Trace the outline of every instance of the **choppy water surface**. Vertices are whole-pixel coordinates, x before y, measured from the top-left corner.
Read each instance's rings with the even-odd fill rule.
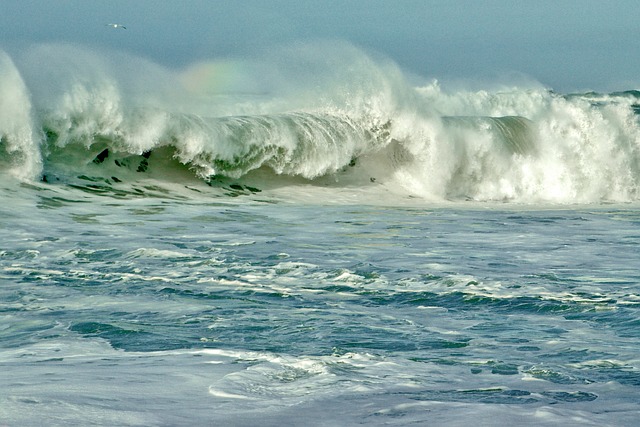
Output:
[[[530,425],[633,425],[638,417],[640,289],[637,269],[640,215],[636,209],[612,207],[525,210],[515,207],[454,205],[435,208],[273,203],[243,198],[177,200],[164,197],[115,198],[98,196],[68,198],[64,188],[29,188],[32,197],[13,200],[21,209],[3,207],[0,260],[1,364],[0,420],[9,425],[71,424],[147,425],[202,424],[249,425],[422,424],[492,424],[496,419]]]
[[[0,53],[0,426],[64,425],[147,426],[200,425],[251,426],[318,425],[558,425],[635,426],[640,418],[639,262],[640,224],[640,92],[561,94],[540,85],[471,90],[405,75],[397,65],[347,44],[317,42],[270,50],[260,57],[217,60],[170,69],[130,53],[52,43]],[[235,70],[236,84],[225,84],[218,70]]]

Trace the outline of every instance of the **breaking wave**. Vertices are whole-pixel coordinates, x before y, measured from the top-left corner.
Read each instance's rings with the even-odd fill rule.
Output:
[[[559,94],[542,87],[505,87],[485,91],[445,90],[436,81],[415,85],[392,63],[366,54],[352,46],[335,42],[287,47],[262,58],[194,64],[184,70],[173,70],[118,52],[95,52],[78,46],[58,45],[35,46],[16,54],[0,53],[0,170],[21,179],[65,184],[81,177],[117,184],[148,178],[167,180],[197,179],[210,183],[220,180],[242,180],[258,171],[266,186],[272,180],[381,188],[431,200],[458,200],[577,203],[611,201],[636,201],[640,195],[640,127],[638,121],[640,94],[634,91],[609,94]]]

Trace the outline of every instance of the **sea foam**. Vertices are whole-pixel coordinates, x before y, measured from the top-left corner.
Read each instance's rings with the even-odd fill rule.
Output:
[[[173,70],[124,53],[92,51],[78,46],[56,45],[35,46],[20,54],[0,56],[2,101],[0,122],[6,167],[34,180],[68,182],[81,176],[112,185],[151,176],[163,180],[182,180],[185,174],[209,183],[224,179],[251,185],[250,176],[260,170],[260,183],[266,188],[276,180],[279,186],[305,182],[325,186],[349,186],[436,200],[457,200],[580,203],[637,200],[640,175],[640,138],[635,93],[561,95],[542,87],[503,87],[491,90],[446,89],[435,81],[416,85],[394,64],[345,44],[329,42],[288,47],[252,59],[213,61]],[[41,60],[51,67],[40,67]]]

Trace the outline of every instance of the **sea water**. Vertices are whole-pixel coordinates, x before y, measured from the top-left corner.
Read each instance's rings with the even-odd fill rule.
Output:
[[[271,58],[234,63],[197,64],[185,70],[171,70],[120,53],[91,51],[74,46],[48,45],[0,55],[0,193],[0,426],[73,425],[171,426],[176,425],[563,425],[633,426],[640,415],[640,272],[639,150],[638,93],[560,95],[541,87],[444,90],[435,82],[414,86],[395,66],[346,46],[297,46]]]

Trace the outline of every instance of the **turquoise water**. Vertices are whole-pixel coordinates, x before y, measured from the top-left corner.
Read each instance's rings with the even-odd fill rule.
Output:
[[[20,188],[20,209],[2,207],[0,274],[2,387],[0,417],[6,425],[74,424],[125,425],[221,424],[226,425],[347,425],[466,424],[472,420],[489,426],[497,419],[524,425],[633,425],[637,419],[640,284],[637,268],[640,215],[632,206],[541,209],[462,204],[436,207],[286,203],[263,195],[208,200],[202,197],[178,200],[156,196],[120,199],[42,185]]]
[[[238,60],[236,66],[245,71],[233,87],[199,85],[194,70],[215,82],[214,67],[168,69],[133,55],[59,44],[27,46],[11,55],[0,50],[0,426],[171,426],[178,425],[271,426],[428,425],[635,426],[640,415],[639,303],[640,97],[637,91],[564,95],[539,86],[471,90],[441,87],[437,81],[416,83],[391,62],[374,59],[352,46],[318,49],[313,44],[269,57]]]

